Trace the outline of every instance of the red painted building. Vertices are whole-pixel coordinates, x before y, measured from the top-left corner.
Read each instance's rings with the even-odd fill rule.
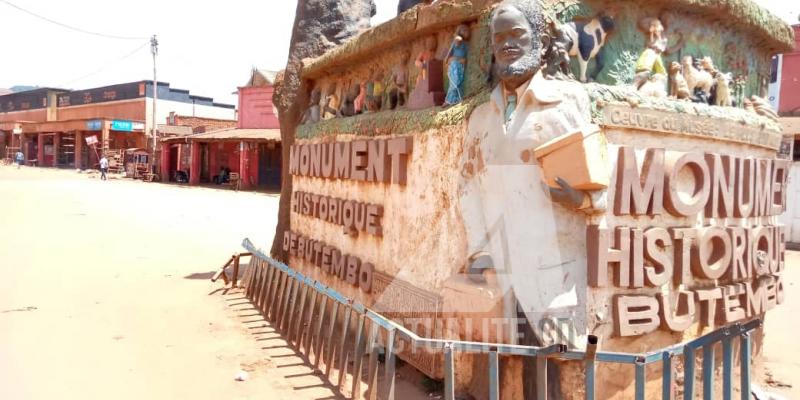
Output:
[[[800,24],[794,26],[796,46],[794,52],[783,54],[780,77],[779,113],[783,116],[800,116]]]
[[[161,174],[176,182],[178,174],[187,174],[190,185],[219,183],[219,176],[233,172],[240,177],[240,189],[254,189],[279,190],[281,183],[281,149],[279,125],[276,109],[272,102],[274,73],[264,71],[254,70],[248,83],[238,89],[239,103],[238,120],[235,128],[225,128],[163,139],[162,144]],[[190,154],[185,158],[186,148]]]
[[[83,169],[97,166],[100,154],[109,151],[117,153],[128,149],[152,147],[152,107],[156,90],[158,94],[158,111],[165,116],[172,110],[185,110],[193,112],[198,116],[216,118],[233,117],[235,106],[216,103],[210,98],[191,95],[188,90],[175,89],[165,82],[159,82],[155,89],[152,81],[141,81],[76,91],[48,88],[40,88],[30,91],[0,95],[0,157],[6,157],[7,153],[4,149],[15,151],[21,149],[29,165]]]

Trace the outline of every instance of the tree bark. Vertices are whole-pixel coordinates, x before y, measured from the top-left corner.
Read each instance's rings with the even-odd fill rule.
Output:
[[[292,177],[289,173],[290,148],[294,144],[296,130],[309,102],[308,83],[301,79],[302,59],[318,57],[369,27],[370,18],[376,13],[374,0],[298,0],[287,65],[282,75],[276,81],[276,88],[273,100],[277,107],[281,131],[282,163],[282,184],[277,226],[271,252],[272,257],[283,262],[289,261],[283,249],[283,234],[290,229],[291,197],[293,190]]]

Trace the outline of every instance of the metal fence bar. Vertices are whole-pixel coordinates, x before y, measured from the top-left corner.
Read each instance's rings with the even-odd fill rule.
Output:
[[[300,336],[302,332],[302,326],[304,321],[304,317],[305,307],[309,293],[309,289],[307,285],[301,283],[302,288],[300,291],[299,300],[300,302],[298,312],[294,315],[295,322],[293,327],[294,329],[290,331],[290,342],[294,341],[299,350],[300,346]]]
[[[253,287],[249,296],[248,296],[256,307],[258,306],[258,294],[260,290],[261,286],[263,271],[263,269],[259,264],[256,268],[254,275],[254,283]]]
[[[599,343],[599,337],[590,334],[587,341],[587,346],[585,356],[585,400],[594,400],[596,384],[595,379],[596,368],[595,363],[597,350]]]
[[[267,300],[266,294],[267,290],[266,287],[268,282],[269,276],[269,270],[271,269],[267,264],[261,268],[262,272],[261,274],[262,278],[259,284],[258,293],[258,299],[257,308],[262,311]]]
[[[255,268],[263,261],[257,257],[251,257],[244,279],[245,285],[245,297],[250,298],[252,293]]]
[[[356,339],[354,343],[353,373],[352,392],[352,398],[355,399],[359,398],[360,394],[361,379],[364,353],[365,349],[365,325],[366,319],[364,314],[360,314],[356,331]]]
[[[378,358],[381,346],[378,342],[379,334],[379,326],[373,322],[370,337],[368,343],[368,348],[370,349],[368,365],[368,376],[367,380],[368,384],[367,389],[367,400],[377,400],[378,388]]]
[[[330,369],[333,363],[331,358],[333,349],[334,340],[333,335],[337,318],[339,313],[339,303],[334,301],[333,302],[333,306],[331,312],[330,311],[329,323],[326,335],[320,337],[320,339],[317,343],[317,355],[315,361],[315,367],[319,369],[320,360],[324,359],[326,364],[326,376],[329,376]],[[326,298],[326,304],[327,302],[327,296]]]
[[[387,332],[387,338],[385,358],[386,388],[386,400],[395,400],[396,370],[396,358],[395,349],[396,329],[392,328]]]
[[[646,364],[642,358],[641,362],[635,363],[635,400],[645,400],[646,378]]]
[[[672,359],[673,355],[669,352],[664,352],[662,360],[662,400],[673,400],[673,383],[674,379],[673,374]]]
[[[733,396],[733,347],[731,338],[727,338],[722,341],[723,347],[723,400],[732,400]]]
[[[496,350],[490,351],[488,356],[489,382],[489,400],[499,400],[500,396],[499,385],[500,387],[499,378],[499,358],[498,354]]]
[[[284,313],[282,317],[282,321],[279,325],[281,332],[288,336],[290,323],[294,314],[294,310],[296,303],[296,299],[300,286],[300,282],[295,278],[290,276],[288,278],[288,294],[285,299]]]
[[[264,285],[266,288],[266,293],[264,298],[266,299],[265,303],[261,306],[262,313],[266,319],[269,319],[269,315],[270,307],[273,301],[272,296],[272,285],[276,272],[276,268],[272,267],[272,266],[268,264],[264,267],[267,269],[267,279]]]
[[[687,346],[684,350],[684,399],[689,400],[693,400],[695,392],[695,350],[691,347]]]
[[[298,307],[300,299],[304,290],[305,290],[305,286],[301,280],[295,278],[294,281],[295,282],[293,294],[290,298],[291,306],[290,304],[289,312],[287,315],[285,329],[285,335],[288,339],[290,343],[292,342],[293,332],[293,327],[297,321],[296,314],[296,310]]]
[[[341,330],[340,341],[336,352],[339,360],[339,368],[338,383],[337,387],[341,388],[344,381],[344,376],[347,371],[347,352],[346,345],[347,335],[353,310],[348,306],[344,310],[345,315]]]
[[[454,356],[452,347],[449,343],[444,345],[444,400],[455,400],[454,379],[455,381],[454,370]]]
[[[287,274],[281,272],[280,281],[280,286],[278,292],[278,297],[275,306],[275,314],[274,321],[276,330],[280,330],[279,327],[280,323],[282,320],[284,312],[284,307],[285,301],[288,296],[287,291],[288,284],[291,282]]]
[[[548,362],[546,357],[543,355],[538,355],[536,358],[536,364],[537,386],[536,388],[537,392],[537,400],[547,400],[548,396],[547,385],[548,380],[547,373],[547,366]]]
[[[595,395],[597,362],[606,363],[631,364],[635,366],[636,399],[644,399],[646,387],[646,366],[660,361],[663,367],[662,392],[663,400],[672,400],[674,394],[673,355],[684,354],[684,399],[695,398],[696,352],[703,348],[703,363],[704,399],[714,398],[715,344],[721,341],[723,349],[723,399],[732,399],[733,362],[733,337],[740,337],[742,400],[749,400],[752,345],[751,332],[761,326],[762,321],[756,320],[741,324],[734,324],[694,340],[642,355],[638,354],[596,352],[596,347],[590,344],[585,351],[568,351],[564,345],[538,347],[441,340],[422,338],[401,325],[351,300],[332,289],[268,257],[245,240],[244,246],[254,254],[242,281],[247,283],[245,294],[266,316],[274,319],[277,328],[300,348],[304,348],[309,359],[312,352],[316,355],[316,367],[324,359],[326,363],[326,377],[330,382],[330,372],[338,362],[339,370],[338,385],[341,390],[348,374],[349,358],[353,356],[353,397],[359,397],[365,350],[370,352],[367,376],[367,395],[371,400],[377,396],[378,351],[383,347],[386,353],[387,399],[394,400],[396,357],[395,343],[398,339],[410,342],[413,349],[425,348],[443,353],[445,361],[445,398],[454,398],[454,352],[479,353],[489,352],[490,388],[489,399],[499,399],[499,359],[501,355],[536,357],[538,399],[547,400],[547,366],[549,358],[567,361],[584,361],[586,365],[586,399],[593,399]],[[359,313],[353,355],[348,351],[347,340],[353,312]],[[333,302],[327,328],[324,332],[328,298]],[[381,328],[387,332],[387,344],[383,346],[379,342]],[[372,325],[367,343],[364,327],[367,321]],[[341,326],[341,334],[336,341],[333,335],[337,326]],[[338,310],[344,306],[341,320]],[[319,312],[316,306],[319,300]]]
[[[749,400],[751,397],[751,363],[750,365],[752,346],[750,333],[744,333],[741,337],[741,396],[742,400]]]
[[[705,400],[714,400],[714,396],[715,356],[714,344],[704,346],[703,351],[703,395]]]
[[[319,294],[319,311],[317,314],[317,324],[311,337],[310,347],[314,353],[314,369],[319,369],[319,363],[322,358],[322,344],[325,339],[331,340],[330,339],[322,336],[322,325],[325,321],[325,319],[328,315],[328,297],[323,294]],[[335,314],[329,317],[330,319],[336,318]]]
[[[308,306],[308,319],[305,325],[306,329],[303,330],[303,335],[300,339],[303,345],[303,348],[306,349],[306,358],[307,356],[310,362],[311,358],[311,340],[316,332],[317,332],[314,328],[314,312],[317,308],[317,297],[320,293],[312,288],[311,291],[311,302]],[[318,319],[321,315],[316,314]]]

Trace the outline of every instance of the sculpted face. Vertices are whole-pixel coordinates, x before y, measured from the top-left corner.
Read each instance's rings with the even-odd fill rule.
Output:
[[[512,5],[503,4],[495,12],[491,21],[492,45],[498,72],[503,83],[509,88],[516,88],[532,77],[538,70],[541,64],[541,38],[539,34],[534,32],[530,24],[521,11]]]

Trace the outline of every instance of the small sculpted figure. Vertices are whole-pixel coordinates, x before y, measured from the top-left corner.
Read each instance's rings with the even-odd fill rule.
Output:
[[[714,105],[730,107],[732,104],[730,85],[733,76],[729,73],[724,73],[718,72],[715,78],[716,85]]]
[[[560,25],[552,21],[550,25],[552,39],[550,45],[545,55],[545,64],[543,72],[546,79],[574,80],[575,78],[572,72],[570,64],[570,48],[574,47],[574,42],[572,38],[568,33],[570,28],[565,25]]]
[[[714,77],[717,71],[716,67],[714,65],[713,61],[711,57],[705,56],[700,61],[700,63],[702,70],[707,72],[713,76],[711,77]]]
[[[359,94],[359,85],[356,83],[351,83],[347,92],[343,97],[342,104],[340,110],[340,116],[348,117],[356,115],[357,113],[355,105],[355,101]]]
[[[672,62],[670,65],[670,82],[671,88],[670,92],[671,96],[681,100],[687,100],[692,96],[687,83],[683,75],[680,63],[676,62]]]
[[[694,66],[694,60],[692,56],[684,57],[682,66],[685,79],[686,79],[689,90],[696,94],[698,91],[702,93],[707,100],[710,96],[712,87],[714,82],[712,75],[708,71],[700,70]]]
[[[383,95],[385,91],[383,80],[384,74],[378,70],[374,74],[372,80],[367,85],[367,92],[366,99],[367,111],[372,112],[376,112],[381,110],[382,106]]]
[[[318,89],[314,89],[311,93],[309,103],[309,107],[306,111],[302,119],[301,124],[311,123],[315,123],[320,121],[321,115],[321,109],[320,105],[321,97],[321,93]]]
[[[442,60],[436,59],[436,53],[438,45],[436,36],[430,36],[425,39],[424,46],[424,50],[419,54],[414,63],[418,70],[418,74],[416,79],[416,83],[409,97],[407,108],[411,110],[418,110],[441,105],[444,103],[446,95],[444,87],[444,68]]]
[[[587,22],[571,22],[564,25],[562,30],[568,35],[571,40],[571,46],[568,48],[569,56],[577,58],[580,66],[580,79],[583,83],[588,81],[587,72],[589,61],[596,58],[597,64],[597,68],[591,78],[594,79],[604,66],[601,58],[597,57],[604,45],[606,44],[607,38],[615,29],[615,23],[613,17],[602,14]]]
[[[453,105],[462,101],[464,96],[463,91],[465,76],[468,51],[468,43],[470,36],[470,31],[469,26],[462,24],[457,27],[455,36],[447,55],[446,60],[448,71],[449,86],[445,102],[446,105]]]
[[[639,21],[639,27],[647,36],[646,48],[636,63],[634,83],[637,89],[649,81],[652,76],[656,74],[661,74],[666,77],[668,73],[665,67],[663,59],[663,55],[668,55],[676,51],[683,46],[683,35],[679,34],[680,38],[677,44],[670,48],[668,38],[665,34],[665,26],[659,18],[645,18]]]
[[[733,86],[733,94],[734,102],[733,106],[740,108],[744,108],[744,103],[746,99],[746,95],[747,77],[743,75],[739,75],[735,80]]]
[[[659,98],[665,98],[668,96],[667,87],[667,75],[658,73],[651,76],[638,90],[641,95],[646,97]]]
[[[772,107],[769,102],[769,101],[764,98],[754,95],[749,99],[744,100],[745,109],[752,112],[770,119],[776,122],[779,120],[779,116]]]
[[[410,58],[410,52],[407,50],[403,50],[400,57],[399,64],[394,67],[392,78],[392,88],[389,94],[390,109],[393,110],[398,107],[404,107],[408,99],[408,62]]]
[[[417,79],[416,84],[419,85],[421,81],[428,79],[427,72],[428,67],[428,63],[435,58],[435,53],[438,46],[437,40],[435,36],[431,36],[426,39],[425,44],[425,50],[419,54],[415,61],[415,66],[420,70]]]
[[[327,120],[335,118],[339,115],[339,98],[335,92],[329,94],[326,98],[325,104],[322,109],[322,119]]]
[[[365,82],[360,82],[358,85],[359,92],[354,101],[354,107],[357,114],[361,113],[365,110],[366,102],[366,92],[367,90]]]

